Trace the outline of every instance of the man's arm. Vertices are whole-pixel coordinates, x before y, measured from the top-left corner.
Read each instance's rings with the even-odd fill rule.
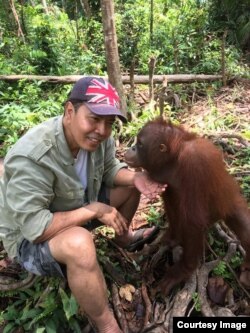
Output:
[[[135,182],[136,172],[133,171],[126,168],[123,168],[119,169],[114,178],[114,185],[117,186],[135,186]]]
[[[99,202],[95,202],[80,208],[74,210],[62,212],[55,212],[51,223],[44,231],[42,235],[37,238],[33,243],[38,243],[46,241],[52,238],[56,235],[65,230],[75,226],[82,226],[89,221],[93,219],[97,219],[104,224],[114,228],[115,232],[119,235],[123,234],[123,232],[127,230],[127,222],[125,219],[115,208]]]
[[[146,171],[140,172],[136,172],[123,168],[118,171],[114,179],[114,185],[119,186],[134,186],[143,194],[150,199],[154,199],[155,198],[163,192],[164,192],[167,186],[167,184],[161,184],[154,181],[150,179]]]

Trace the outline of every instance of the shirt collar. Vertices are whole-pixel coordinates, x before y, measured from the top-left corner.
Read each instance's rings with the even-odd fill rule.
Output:
[[[59,116],[57,124],[57,127],[55,135],[56,140],[58,149],[63,163],[66,165],[73,165],[74,163],[74,159],[69,148],[64,132],[63,125],[63,116]]]

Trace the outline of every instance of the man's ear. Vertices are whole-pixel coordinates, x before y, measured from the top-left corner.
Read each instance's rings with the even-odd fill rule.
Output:
[[[75,109],[73,105],[70,101],[67,101],[64,108],[64,114],[65,118],[70,119],[72,115],[75,111]]]

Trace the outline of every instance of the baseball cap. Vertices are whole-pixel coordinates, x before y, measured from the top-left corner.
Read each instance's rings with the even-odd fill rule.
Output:
[[[73,87],[68,99],[76,99],[81,101],[86,102],[87,106],[90,110],[92,112],[98,115],[115,115],[119,117],[125,123],[127,119],[120,110],[120,99],[116,90],[108,81],[103,78],[99,77],[91,77],[87,76],[89,77],[84,77],[78,80]]]

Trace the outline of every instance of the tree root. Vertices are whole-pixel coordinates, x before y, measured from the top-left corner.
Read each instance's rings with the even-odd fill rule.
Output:
[[[9,291],[23,289],[31,287],[35,282],[36,278],[36,277],[34,274],[30,273],[28,273],[28,275],[25,279],[21,280],[16,280],[8,278],[8,276],[5,280],[5,277],[1,277],[0,282],[0,291]],[[16,282],[13,282],[14,281]]]
[[[33,273],[28,273],[23,270],[22,269],[20,265],[14,262],[7,258],[5,253],[5,258],[1,260],[2,264],[1,263],[0,276],[0,291],[8,291],[19,290],[31,287],[34,283],[36,279],[36,275],[32,274]],[[25,275],[25,278],[19,278],[23,275]]]
[[[172,291],[166,298],[161,295],[157,298],[152,292],[152,278],[148,271],[149,267],[155,267],[156,263],[155,260],[160,260],[158,253],[156,257],[151,253],[148,246],[136,254],[125,254],[130,256],[130,264],[146,254],[146,261],[140,263],[142,267],[142,282],[135,281],[136,291],[133,295],[133,299],[129,302],[119,296],[119,287],[112,286],[112,303],[118,321],[124,332],[135,333],[144,333],[148,332],[161,333],[172,331],[172,318],[175,317],[197,315],[205,317],[230,316],[250,316],[250,296],[248,291],[244,289],[230,263],[232,258],[238,250],[242,255],[244,252],[239,242],[234,235],[222,224],[216,224],[214,228],[216,236],[229,245],[226,254],[221,258],[208,246],[206,250],[210,252],[209,257],[213,259],[209,261],[204,260],[197,269],[183,286],[177,290]],[[222,261],[232,274],[231,285],[221,276],[215,276],[211,278],[212,272]],[[221,296],[218,302],[214,299],[210,298],[213,294]],[[138,308],[142,309],[143,316],[138,316],[137,311]],[[150,261],[153,257],[154,262],[152,266]],[[135,302],[135,295],[137,295],[137,301]],[[167,256],[159,251],[162,256]],[[151,246],[154,248],[154,241]],[[132,275],[129,279],[133,280]],[[205,257],[208,258],[207,252]]]

